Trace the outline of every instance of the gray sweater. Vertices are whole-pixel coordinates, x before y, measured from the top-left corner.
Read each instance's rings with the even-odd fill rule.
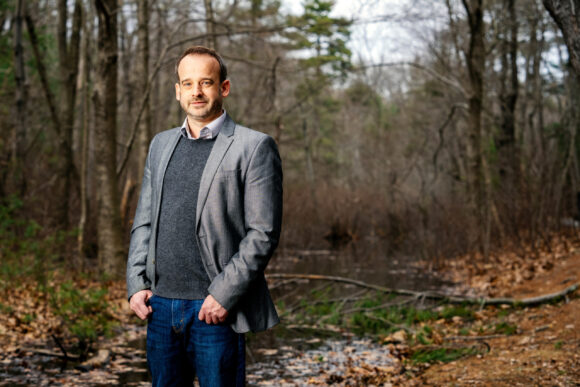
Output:
[[[205,166],[215,140],[192,140],[181,137],[171,158],[164,176],[157,241],[156,264],[157,283],[154,294],[167,298],[190,299],[203,299],[209,294],[207,290],[210,284],[210,280],[204,268],[195,236],[195,225],[197,201],[201,178]]]

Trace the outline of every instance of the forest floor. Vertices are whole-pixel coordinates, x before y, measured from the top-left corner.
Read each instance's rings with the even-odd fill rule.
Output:
[[[464,316],[459,314],[434,321],[422,322],[372,342],[353,338],[334,342],[327,351],[323,346],[311,353],[287,347],[263,350],[264,354],[278,353],[281,357],[252,365],[248,368],[248,380],[251,385],[292,386],[316,385],[355,386],[473,386],[580,386],[580,290],[565,297],[533,307],[511,306],[486,306]],[[112,337],[98,339],[95,347],[107,349],[105,357],[91,364],[79,365],[78,361],[62,362],[62,351],[52,336],[61,338],[63,346],[69,348],[75,343],[64,328],[63,316],[56,317],[50,302],[38,296],[38,289],[31,281],[14,288],[4,287],[0,304],[0,386],[51,385],[147,385],[143,347],[144,327],[132,315],[125,297],[124,283],[119,281],[106,283],[108,303],[112,306],[109,317],[118,322]],[[426,270],[433,270],[458,285],[454,291],[475,296],[525,298],[553,293],[580,282],[580,245],[575,238],[555,237],[549,248],[508,249],[487,259],[472,255],[449,260],[433,269],[433,265],[421,264]],[[276,367],[295,373],[293,378],[268,375],[266,367]],[[87,280],[81,280],[80,289],[103,285]],[[417,361],[420,352],[434,356]],[[324,342],[316,337],[312,337],[310,342]],[[420,340],[418,332],[423,332],[425,337]],[[445,354],[460,355],[448,358]]]
[[[407,385],[506,386],[580,386],[580,295],[578,290],[562,300],[533,307],[517,308],[486,308],[476,315],[475,321],[463,321],[459,318],[447,333],[449,338],[462,330],[470,334],[458,338],[461,342],[486,343],[489,349],[487,353],[469,356],[447,363],[439,362],[423,367],[413,379],[406,381]],[[455,280],[478,293],[494,297],[503,296],[521,299],[553,293],[580,282],[580,247],[563,238],[554,242],[549,251],[524,251],[519,254],[507,253],[488,260],[471,256],[453,261],[449,266],[440,269]],[[513,331],[508,334],[477,338],[477,327],[485,325],[513,327]]]

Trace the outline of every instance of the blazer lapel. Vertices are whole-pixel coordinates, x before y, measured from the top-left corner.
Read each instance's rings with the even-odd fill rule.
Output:
[[[203,171],[199,190],[196,211],[196,230],[198,229],[200,220],[201,213],[207,199],[208,193],[217,170],[222,160],[230,146],[233,140],[233,135],[235,127],[234,121],[227,115],[222,127],[215,141],[216,141],[209,156]]]

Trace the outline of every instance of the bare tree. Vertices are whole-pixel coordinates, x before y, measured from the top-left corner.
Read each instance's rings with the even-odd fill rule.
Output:
[[[117,112],[117,69],[118,65],[117,38],[117,0],[94,0],[98,19],[97,60],[93,99],[95,114],[95,148],[97,163],[98,216],[97,214],[99,262],[102,272],[107,275],[114,275],[119,273],[124,259],[121,234],[121,225],[119,209],[119,199],[116,164],[117,130],[116,126]]]
[[[14,57],[15,99],[15,111],[11,158],[12,170],[11,183],[21,197],[26,189],[26,180],[24,176],[24,166],[23,168],[25,143],[26,139],[27,119],[26,105],[27,99],[27,88],[25,71],[22,35],[24,8],[24,0],[18,0],[16,12],[13,18],[14,32]]]
[[[482,116],[483,112],[485,57],[486,53],[484,40],[485,32],[485,26],[483,18],[484,10],[481,0],[462,0],[466,12],[469,31],[469,44],[465,56],[469,79],[470,91],[468,99],[468,131],[469,145],[468,149],[469,169],[468,184],[472,204],[476,215],[475,220],[480,228],[478,235],[480,239],[480,246],[487,252],[490,226],[489,207],[490,203],[486,181],[484,160]]]
[[[543,0],[544,5],[560,29],[564,37],[565,42],[569,52],[571,64],[577,74],[580,75],[580,0]]]
[[[214,16],[214,12],[213,7],[212,0],[204,0],[204,4],[206,15],[206,29],[207,35],[206,44],[211,48],[218,50],[217,43],[217,38],[215,33],[216,31],[216,26]]]
[[[500,58],[501,64],[499,97],[501,116],[501,132],[497,141],[500,154],[499,166],[500,174],[504,176],[503,180],[513,186],[516,182],[519,172],[518,149],[516,141],[516,105],[518,97],[519,85],[517,61],[518,57],[518,28],[519,24],[515,8],[515,0],[505,0],[502,8],[502,12],[504,16],[502,36],[500,43]]]
[[[138,79],[142,80],[138,84],[138,95],[142,96],[147,93],[147,81],[149,78],[149,0],[141,0],[137,1],[138,17],[138,38],[137,55],[138,59],[137,64]],[[150,104],[149,93],[145,105],[142,117],[140,121],[140,127],[137,136],[137,144],[136,148],[137,158],[137,181],[141,181],[141,179],[151,137],[151,127]]]
[[[75,169],[73,158],[73,131],[75,112],[77,81],[80,53],[80,38],[82,26],[82,7],[81,0],[75,0],[72,22],[72,30],[69,39],[67,32],[68,13],[67,0],[58,0],[58,28],[57,35],[59,56],[60,106],[59,120],[61,128],[61,133],[58,140],[60,157],[58,168],[56,212],[56,222],[66,228],[69,224],[69,198],[73,190],[72,180]]]

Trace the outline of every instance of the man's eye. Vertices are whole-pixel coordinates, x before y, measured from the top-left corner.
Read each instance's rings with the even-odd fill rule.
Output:
[[[201,85],[204,86],[210,86],[211,84],[211,82],[209,81],[202,81]]]

